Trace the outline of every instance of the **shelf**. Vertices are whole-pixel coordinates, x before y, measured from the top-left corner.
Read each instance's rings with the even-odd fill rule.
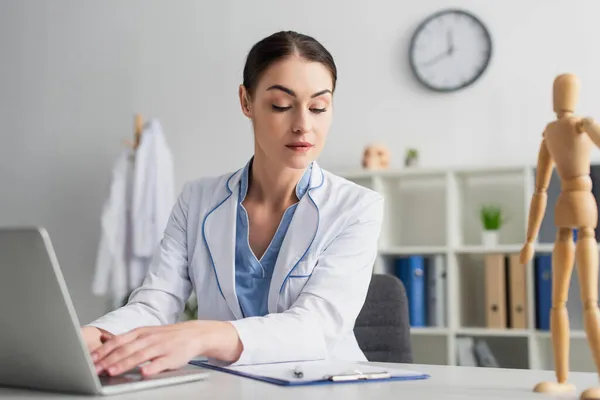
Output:
[[[591,350],[584,332],[580,330],[573,330],[570,335],[568,356],[569,370],[575,372],[592,372],[596,373],[596,369]],[[536,334],[537,339],[535,345],[537,357],[539,357],[538,365],[539,369],[553,370],[555,365],[554,358],[553,344],[551,339],[550,332],[546,331],[537,331]]]
[[[554,243],[537,243],[539,244],[535,244],[535,251],[539,253],[552,253],[554,247]],[[600,252],[600,243],[598,243],[598,249]]]
[[[420,336],[441,336],[453,334],[459,336],[488,337],[520,337],[522,338],[532,336],[543,339],[551,339],[551,335],[550,331],[546,331],[523,329],[503,329],[479,327],[466,327],[453,330],[448,328],[432,327],[411,327],[410,331],[411,335]],[[572,330],[570,334],[570,339],[582,339],[587,340],[585,331],[581,330]]]
[[[481,170],[462,174],[456,177],[456,211],[457,219],[455,230],[459,238],[458,243],[465,245],[480,245],[482,229],[480,214],[481,207],[488,205],[499,206],[503,212],[504,222],[499,232],[499,243],[523,243],[526,236],[527,215],[525,205],[528,199],[528,193],[525,183],[523,170],[517,171],[485,171]]]
[[[480,167],[482,166],[474,167],[460,167],[452,169],[453,173],[460,177],[482,177],[487,178],[491,177],[514,178],[522,178],[527,172],[530,167],[523,165],[507,165],[505,166],[494,166],[486,167],[488,166]]]
[[[447,234],[446,230],[447,224],[447,180],[445,174],[433,174],[426,177],[402,176],[391,175],[382,177],[378,180],[377,185],[385,199],[384,210],[386,217],[383,222],[380,243],[381,247],[387,248],[420,246],[435,247],[445,246],[447,242]]]
[[[427,177],[433,175],[442,175],[450,173],[460,176],[473,176],[522,175],[535,166],[533,165],[526,165],[521,164],[517,165],[479,166],[436,167],[431,168],[423,167],[395,168],[383,169],[376,169],[352,168],[344,170],[336,171],[336,174],[348,179],[379,177],[394,177],[417,176]]]
[[[450,248],[449,251],[459,254],[482,254],[505,253],[520,253],[524,243],[520,244],[503,244],[491,247],[482,246],[482,245],[459,246],[454,248]],[[534,248],[536,253],[552,253],[554,247],[554,243],[535,243]],[[599,252],[600,250],[600,244],[599,247]]]
[[[449,330],[447,328],[433,327],[411,327],[411,335],[435,336],[442,336],[447,335],[449,334]]]
[[[514,245],[499,245],[491,247],[487,246],[478,245],[464,246],[460,246],[454,249],[454,252],[458,254],[483,254],[506,253],[519,253],[524,245],[522,244],[516,244]]]
[[[381,255],[401,256],[404,255],[419,255],[440,254],[445,253],[449,250],[448,247],[442,246],[393,246],[389,247],[381,247],[379,251]]]
[[[576,330],[571,330],[570,334],[570,338],[575,339],[583,339],[587,340],[586,334],[584,330],[574,329]],[[549,331],[543,331],[537,330],[535,333],[538,338],[544,338],[551,339],[551,332]]]
[[[504,329],[482,328],[470,328],[461,328],[457,329],[456,334],[466,336],[474,336],[497,337],[527,337],[531,335],[532,331],[525,329]]]
[[[496,246],[469,245],[453,247],[447,246],[384,246],[380,247],[379,252],[384,255],[399,255],[422,254],[430,254],[453,253],[466,255],[473,254],[515,253],[520,253],[524,244],[501,244]],[[534,244],[535,252],[540,253],[551,253],[554,246],[552,243]]]
[[[358,169],[342,171],[338,172],[337,174],[349,180],[359,180],[367,178],[401,178],[405,177],[409,178],[414,177],[425,178],[433,176],[445,176],[448,172],[448,168],[403,168],[399,169],[375,169],[371,170],[363,169]]]
[[[472,338],[476,343],[486,342],[499,362],[500,367],[547,369],[553,369],[553,346],[550,332],[536,329],[538,303],[543,302],[540,298],[540,279],[546,276],[539,273],[537,258],[533,258],[523,268],[511,269],[515,259],[507,256],[520,254],[525,243],[532,195],[535,191],[535,166],[523,164],[499,166],[476,166],[440,168],[406,168],[382,170],[355,169],[339,175],[378,192],[385,198],[384,215],[379,243],[379,252],[373,272],[397,275],[397,259],[406,256],[423,256],[428,266],[432,259],[444,266],[443,291],[426,292],[425,304],[428,310],[440,297],[444,306],[444,323],[438,326],[410,327],[415,362],[427,364],[456,365],[456,355],[459,343],[464,346],[465,338]],[[572,272],[567,305],[570,328],[570,371],[595,370],[583,326],[583,314],[577,267]],[[513,288],[511,293],[505,288],[507,311],[506,323],[498,323],[491,329],[486,310],[486,290],[494,290],[494,279],[516,280],[524,283],[526,319],[513,324],[524,329],[513,329],[508,304],[513,295],[523,297],[523,287]],[[561,187],[555,170],[548,188],[548,202],[534,245],[535,256],[552,254],[556,235],[554,223],[554,207]],[[499,233],[499,245],[491,247],[483,245],[480,212],[482,206],[495,204],[502,208],[505,221]],[[497,268],[498,275],[486,276],[488,256],[492,254],[507,255],[504,279]],[[600,183],[600,165],[591,165],[591,178]],[[594,185],[594,194],[600,206],[600,185]],[[425,280],[423,288],[435,287],[437,280]],[[594,232],[600,242],[600,225]],[[425,279],[432,278],[435,274],[425,274]]]
[[[543,253],[551,253],[553,250],[554,244],[552,243],[536,243],[534,246],[536,252]]]

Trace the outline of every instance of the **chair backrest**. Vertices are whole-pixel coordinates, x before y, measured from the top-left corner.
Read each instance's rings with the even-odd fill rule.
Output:
[[[408,310],[408,301],[405,288],[400,279],[392,275],[386,274],[374,274],[372,278],[364,305],[356,321],[354,331],[359,346],[369,361],[386,362],[413,363],[413,359],[410,338],[410,324]]]

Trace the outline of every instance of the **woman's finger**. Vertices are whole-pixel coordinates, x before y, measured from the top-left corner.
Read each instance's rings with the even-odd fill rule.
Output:
[[[129,357],[133,354],[142,351],[146,348],[149,347],[158,341],[156,335],[146,335],[148,336],[141,337],[114,349],[113,351],[108,354],[101,360],[95,363],[97,372],[98,374],[105,370],[109,370],[109,373],[112,374],[109,369],[113,366],[121,362]]]
[[[142,375],[147,377],[170,369],[175,369],[187,363],[186,362],[182,363],[177,361],[174,356],[170,355],[164,355],[155,358],[148,364],[142,367],[141,370]]]
[[[114,376],[128,371],[147,361],[150,361],[165,354],[165,344],[160,342],[155,344],[142,348],[129,356],[115,363],[108,365],[107,370],[110,376]]]
[[[115,336],[109,339],[98,348],[92,352],[91,356],[93,361],[96,363],[102,360],[115,349],[124,345],[134,340],[138,337],[140,332],[133,330],[133,331],[120,335]]]

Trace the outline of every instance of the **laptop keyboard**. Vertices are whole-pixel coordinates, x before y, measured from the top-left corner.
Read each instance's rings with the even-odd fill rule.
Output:
[[[112,376],[104,374],[99,375],[100,382],[104,386],[109,386],[129,383],[141,381],[150,379],[153,377],[145,377],[140,373],[138,368],[137,368],[116,376]]]
[[[194,368],[187,368],[172,370],[168,370],[145,378],[140,371],[138,367],[122,374],[115,376],[111,376],[103,374],[99,375],[99,378],[102,386],[111,386],[137,382],[168,378],[191,374],[198,374],[198,369]]]

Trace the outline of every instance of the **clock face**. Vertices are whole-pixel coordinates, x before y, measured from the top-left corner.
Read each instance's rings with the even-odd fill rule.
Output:
[[[418,27],[412,39],[409,52],[410,62],[413,72],[419,81],[430,89],[444,92],[453,91],[464,88],[472,84],[480,77],[487,67],[491,58],[492,46],[490,35],[488,31],[481,21],[470,13],[460,10],[444,10],[429,17]]]

